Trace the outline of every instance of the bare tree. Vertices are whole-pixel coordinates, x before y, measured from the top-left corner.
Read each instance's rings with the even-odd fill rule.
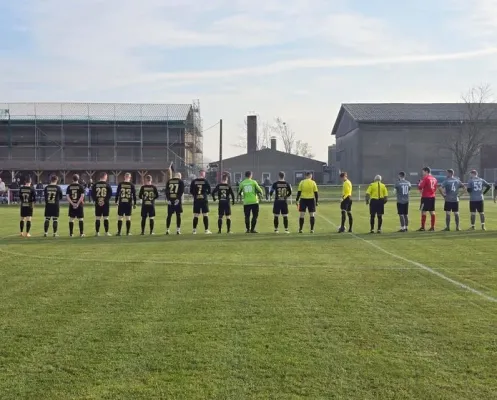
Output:
[[[297,140],[295,143],[294,147],[293,154],[309,158],[314,158],[314,154],[313,153],[310,145],[306,142],[300,141],[302,140]]]
[[[488,84],[471,88],[467,93],[461,96],[464,105],[464,109],[459,123],[448,145],[448,149],[452,154],[457,166],[459,176],[462,180],[466,174],[472,161],[477,157],[486,141],[487,129],[491,119],[495,117],[493,112],[494,108],[490,101],[492,95],[490,86]]]
[[[295,132],[291,129],[288,126],[281,118],[277,117],[274,124],[274,131],[276,135],[280,138],[283,144],[284,151],[288,153],[292,153],[294,149],[295,141]]]
[[[259,122],[260,120],[258,118],[257,137],[257,150],[270,147],[270,139],[272,135],[273,131],[273,127],[269,123],[265,121]],[[247,145],[247,119],[245,118],[242,130],[244,134],[242,134],[237,137],[237,141],[233,145],[234,147],[246,149]]]

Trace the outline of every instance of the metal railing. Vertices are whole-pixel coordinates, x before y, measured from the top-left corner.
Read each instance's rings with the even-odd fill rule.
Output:
[[[320,202],[337,202],[341,200],[342,190],[342,185],[318,185],[319,195]],[[19,204],[19,189],[6,189],[6,191],[0,194],[0,205]],[[365,193],[367,189],[367,185],[353,185],[352,197],[354,201],[360,201],[365,199]],[[157,185],[160,195],[157,203],[164,203],[165,199],[164,195],[165,191],[165,185]],[[420,199],[420,194],[414,184],[410,194],[412,200]],[[390,198],[394,201],[396,197],[394,185],[386,185],[389,193]],[[36,204],[44,204],[43,194],[43,190],[37,189],[37,195]],[[193,200],[189,193],[189,188],[187,184],[185,190],[184,201],[188,203]],[[487,199],[493,199],[495,194],[495,185],[492,185],[492,190],[486,195]],[[86,203],[91,203],[91,192],[87,190],[85,199]],[[292,204],[295,200],[296,194],[296,188],[294,188],[294,192],[289,200]],[[469,200],[469,195],[464,193],[459,197],[463,200]],[[262,202],[271,202],[272,198],[266,197],[264,193]],[[64,194],[66,185],[61,185]],[[136,186],[137,194],[140,186]],[[65,196],[61,203],[66,202]],[[237,201],[242,201],[238,196]],[[236,186],[234,190],[236,193]]]

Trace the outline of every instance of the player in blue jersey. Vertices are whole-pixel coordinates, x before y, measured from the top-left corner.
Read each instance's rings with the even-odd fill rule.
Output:
[[[467,185],[467,190],[470,195],[470,203],[471,225],[470,230],[475,230],[476,213],[479,213],[482,230],[485,230],[484,200],[484,195],[491,189],[491,185],[483,179],[479,177],[476,170],[472,170],[470,173],[470,179]]]
[[[410,196],[411,183],[405,179],[405,172],[399,172],[399,179],[395,185],[395,189],[397,198],[397,210],[399,217],[401,227],[399,232],[408,232],[408,223],[409,225],[408,215]]]
[[[454,170],[448,168],[446,178],[439,187],[440,194],[444,197],[445,201],[444,206],[444,210],[446,214],[446,226],[444,231],[450,231],[451,213],[453,213],[456,227],[456,231],[460,231],[459,203],[459,195],[460,189],[465,189],[464,185],[459,179],[454,176]]]

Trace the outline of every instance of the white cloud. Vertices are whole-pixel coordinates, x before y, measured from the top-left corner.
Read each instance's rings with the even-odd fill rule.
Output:
[[[451,24],[470,37],[478,40],[481,44],[494,43],[497,39],[497,0],[474,0],[469,2],[461,0],[451,0],[451,3],[459,13],[459,17],[455,20]]]
[[[425,44],[419,43],[417,41],[400,37],[393,32],[380,20],[358,14],[344,13],[334,14],[327,17],[323,26],[323,34],[332,42],[337,44],[342,47],[351,49],[360,54],[373,55],[385,55],[389,56],[394,55],[410,54],[429,51],[429,47]]]
[[[178,85],[178,84],[200,80],[219,79],[233,77],[270,75],[300,69],[328,69],[348,67],[385,66],[400,64],[405,64],[428,63],[479,58],[491,55],[497,54],[497,47],[489,47],[489,48],[466,52],[450,53],[409,55],[405,56],[367,58],[342,58],[320,59],[296,59],[277,62],[265,65],[251,67],[232,69],[207,70],[201,71],[185,71],[174,73],[163,73],[144,75],[138,77],[136,81],[128,82],[128,84],[142,84],[161,81],[166,84]]]
[[[358,57],[369,56],[374,48],[376,55],[392,56],[410,54],[406,49],[417,50],[424,47],[394,34],[379,20],[348,12],[344,14],[345,0],[216,0],[206,2],[191,0],[143,0],[138,3],[133,0],[90,0],[82,2],[67,2],[63,0],[46,0],[42,2],[31,0],[23,4],[21,23],[28,28],[37,50],[20,58],[0,58],[0,73],[6,73],[16,79],[39,82],[72,92],[112,88],[159,81],[174,85],[185,84],[182,80],[262,75],[298,69],[361,65],[375,65],[384,61],[360,59],[343,59],[339,50],[345,46]],[[151,69],[159,54],[167,59],[168,51],[173,48],[194,48],[208,46],[223,46],[235,48],[244,48],[287,43],[302,39],[321,44],[323,54],[335,54],[335,59],[302,59],[298,53],[286,55],[292,59],[261,66],[253,65],[233,70],[203,71],[201,59],[193,72],[188,64],[179,72],[169,71],[163,74],[152,74]],[[0,82],[0,90],[5,89]]]

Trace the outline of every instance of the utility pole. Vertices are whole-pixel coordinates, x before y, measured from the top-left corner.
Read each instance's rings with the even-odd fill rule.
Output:
[[[220,183],[222,178],[223,170],[223,123],[222,119],[220,119],[219,124],[220,128],[219,133],[219,170],[218,183]]]

